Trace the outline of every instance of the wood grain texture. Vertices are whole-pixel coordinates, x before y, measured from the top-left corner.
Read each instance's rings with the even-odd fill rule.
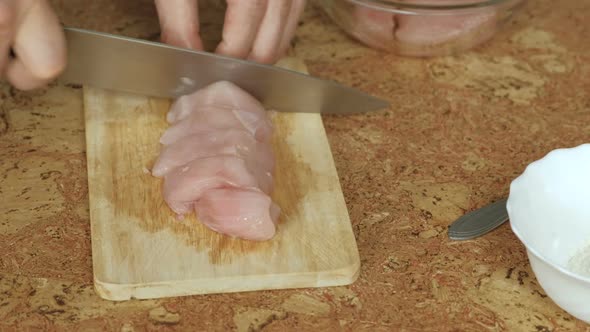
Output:
[[[275,239],[264,242],[254,242],[231,238],[209,230],[191,215],[182,221],[177,220],[162,198],[161,189],[162,180],[154,177],[148,173],[160,150],[159,138],[168,126],[165,117],[171,101],[121,94],[85,87],[84,98],[93,263],[95,288],[101,297],[111,300],[142,299],[201,294],[276,289],[345,285],[356,281],[360,267],[358,251],[327,137],[319,114],[274,114],[273,121],[275,128],[273,143],[277,161],[273,199],[283,208]],[[295,59],[285,59],[278,65],[305,72],[305,67]]]

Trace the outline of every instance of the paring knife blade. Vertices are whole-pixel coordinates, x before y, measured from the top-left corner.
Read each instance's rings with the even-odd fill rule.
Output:
[[[66,27],[65,31],[68,45],[68,65],[58,80],[63,83],[80,84],[106,89],[155,97],[174,98],[193,92],[211,83],[221,80],[227,80],[241,87],[263,103],[268,108],[284,112],[339,114],[361,113],[389,107],[388,102],[343,85],[281,68],[223,56],[211,53],[179,48],[165,44],[86,30]]]

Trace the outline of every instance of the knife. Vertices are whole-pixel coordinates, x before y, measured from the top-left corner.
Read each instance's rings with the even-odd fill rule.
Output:
[[[65,32],[68,45],[68,65],[57,81],[64,83],[86,85],[106,89],[149,96],[173,99],[193,92],[205,86],[220,80],[226,80],[234,83],[252,95],[267,107],[279,111],[290,112],[334,114],[346,114],[367,112],[390,107],[388,102],[343,85],[282,68],[195,50],[186,49],[160,43],[74,28],[66,27]]]
[[[507,221],[509,218],[506,206],[507,200],[506,198],[500,200],[466,214],[462,216],[450,225],[448,232],[449,238],[452,240],[469,240],[483,235],[495,229]]]

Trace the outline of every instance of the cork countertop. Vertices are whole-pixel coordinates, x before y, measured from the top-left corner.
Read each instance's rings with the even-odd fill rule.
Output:
[[[380,112],[339,118],[326,116],[324,120],[362,258],[362,272],[357,282],[348,287],[259,292],[114,303],[102,300],[93,292],[85,156],[84,128],[81,89],[56,86],[31,93],[20,93],[0,84],[0,330],[86,330],[109,331],[186,330],[343,331],[444,331],[457,330],[584,331],[590,329],[554,305],[535,281],[523,248],[506,224],[482,238],[457,243],[447,240],[446,226],[465,212],[506,196],[510,181],[522,172],[525,166],[555,148],[573,146],[589,141],[590,105],[590,26],[584,18],[590,11],[590,3],[576,0],[553,1],[533,0],[494,41],[477,50],[459,56],[424,60],[397,57],[371,50],[351,40],[310,5],[294,41],[293,53],[305,61],[312,74],[338,81],[391,100],[393,108]],[[65,24],[149,39],[158,38],[158,27],[152,1],[76,0],[52,1]],[[207,6],[204,29],[211,43],[217,38],[219,6]]]

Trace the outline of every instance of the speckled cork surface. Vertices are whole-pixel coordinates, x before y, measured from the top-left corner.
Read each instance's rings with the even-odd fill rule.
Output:
[[[84,130],[81,89],[54,87],[32,93],[19,93],[2,84],[0,90],[0,330],[193,331],[397,331],[584,331],[590,329],[554,305],[536,282],[522,246],[506,224],[483,238],[464,242],[449,242],[445,228],[461,214],[507,195],[510,181],[530,163],[556,148],[573,146],[590,141],[590,26],[584,18],[590,13],[590,2],[574,0],[559,1],[533,0],[493,42],[461,56],[426,60],[402,58],[370,50],[348,38],[314,8],[308,8],[294,42],[294,54],[305,60],[312,74],[344,83],[391,100],[391,110],[342,118],[325,116],[324,120],[360,250],[362,269],[358,282],[348,287],[247,293],[114,303],[102,300],[93,292],[86,176]],[[65,24],[157,40],[159,30],[152,1],[70,1],[52,1]],[[208,11],[204,29],[212,42],[221,23]]]

